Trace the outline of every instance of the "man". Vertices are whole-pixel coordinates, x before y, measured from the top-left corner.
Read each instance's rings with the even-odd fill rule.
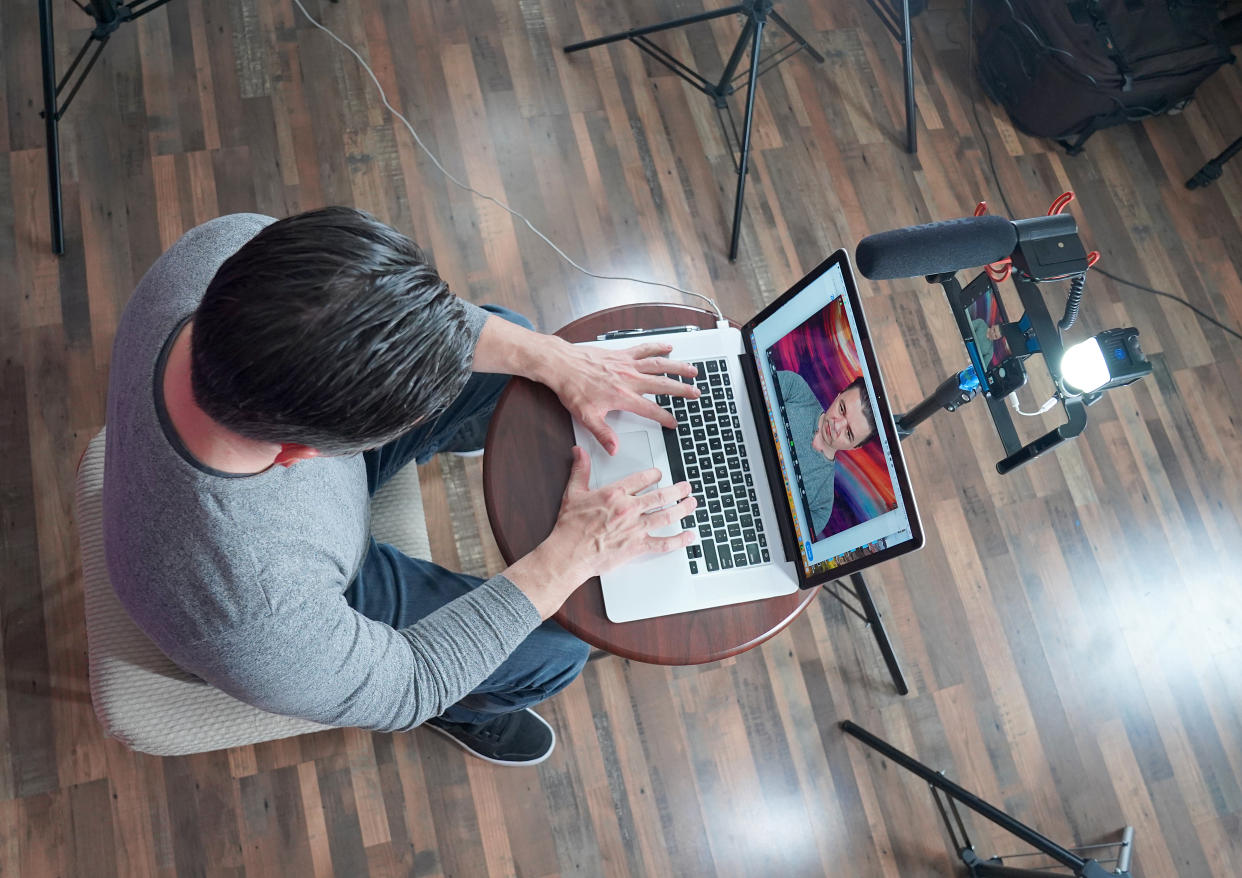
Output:
[[[816,539],[826,528],[834,506],[836,456],[838,452],[856,448],[876,433],[875,417],[862,377],[857,378],[834,398],[828,408],[824,409],[806,381],[797,372],[777,370],[776,374],[805,490],[812,535]],[[805,453],[809,447],[814,453]]]
[[[589,462],[578,448],[555,530],[536,550],[486,582],[408,557],[368,536],[368,497],[407,461],[425,461],[440,450],[476,451],[508,373],[544,382],[611,452],[618,441],[603,416],[621,408],[672,425],[671,418],[642,394],[698,395],[671,375],[694,375],[694,367],[664,359],[670,347],[653,344],[615,353],[576,347],[530,330],[526,320],[501,308],[477,309],[455,297],[409,239],[360,211],[330,207],[278,221],[255,215],[226,216],[191,230],[157,261],[139,284],[118,325],[110,375],[104,502],[107,565],[118,596],[141,629],[178,665],[239,699],[264,709],[335,725],[394,731],[427,723],[474,754],[499,764],[534,764],[549,756],[556,736],[529,707],[569,685],[584,665],[588,648],[548,619],[580,583],[643,552],[672,550],[689,544],[689,533],[658,539],[649,533],[693,512],[687,483],[636,496],[659,480],[654,469],[599,490],[588,490]]]

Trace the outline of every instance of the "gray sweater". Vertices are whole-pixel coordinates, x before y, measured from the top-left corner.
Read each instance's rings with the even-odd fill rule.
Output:
[[[776,377],[780,388],[793,445],[795,449],[807,502],[813,539],[818,537],[827,525],[835,503],[835,460],[830,460],[811,446],[820,416],[825,410],[806,381],[798,373],[791,371],[776,371]]]
[[[115,337],[108,393],[104,520],[107,565],[116,594],[140,628],[179,666],[241,700],[269,711],[335,725],[384,730],[406,730],[443,711],[483,681],[541,621],[535,607],[513,583],[499,575],[402,631],[364,617],[347,605],[343,595],[363,559],[368,543],[368,492],[362,455],[318,458],[240,478],[212,471],[193,461],[166,422],[157,380],[169,340],[192,313],[219,265],[273,219],[256,215],[225,216],[189,231],[150,268],[126,307]],[[487,313],[469,304],[476,340]]]

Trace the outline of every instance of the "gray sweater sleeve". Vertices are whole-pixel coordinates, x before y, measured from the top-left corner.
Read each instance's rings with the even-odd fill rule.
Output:
[[[503,575],[497,575],[471,592],[447,604],[407,628],[397,630],[361,615],[346,604],[344,597],[316,597],[286,608],[277,616],[263,617],[214,639],[209,650],[196,651],[195,672],[210,683],[240,699],[273,713],[295,716],[331,725],[360,727],[381,731],[406,731],[439,714],[473,690],[540,624],[540,616],[525,595]]]

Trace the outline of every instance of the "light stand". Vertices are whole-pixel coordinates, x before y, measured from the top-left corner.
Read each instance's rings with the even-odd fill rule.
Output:
[[[909,694],[909,689],[882,621],[882,617],[870,593],[864,578],[860,571],[849,575],[851,585],[846,585],[840,580],[833,581],[832,585],[838,585],[858,602],[859,607],[855,607],[834,588],[830,588],[827,582],[822,587],[836,599],[849,611],[862,620],[872,632],[898,694],[903,696]]]
[[[59,139],[58,124],[112,35],[121,25],[155,10],[171,0],[138,0],[132,3],[119,3],[114,0],[87,0],[87,5],[80,8],[94,19],[96,25],[61,80],[57,83],[56,74],[54,36],[51,0],[39,0],[42,76],[43,110],[41,114],[45,122],[52,249],[57,256],[64,252]],[[77,69],[93,45],[94,51],[82,69]],[[63,102],[58,101],[67,87],[68,93]]]
[[[911,0],[866,0],[881,22],[902,49],[906,126],[906,151],[914,155],[917,151],[916,112],[913,71],[912,40],[911,18],[925,8],[927,0],[916,0],[915,9],[911,9]]]
[[[1076,850],[1085,851],[1108,847],[1119,848],[1115,859],[1116,869],[1110,873],[1098,860],[1083,858],[1075,851],[1060,845],[944,777],[943,773],[937,772],[848,720],[839,724],[842,730],[924,780],[928,783],[955,850],[973,878],[1064,878],[1065,872],[1020,868],[1004,865],[1003,860],[1032,854],[997,856],[984,860],[975,852],[957,806],[959,802],[1059,864],[1049,868],[1068,869],[1075,878],[1104,878],[1120,876],[1128,878],[1133,844],[1133,828],[1124,827],[1121,842],[1084,847]]]
[[[775,11],[773,0],[744,0],[736,5],[568,45],[564,49],[566,54],[628,39],[661,64],[712,100],[736,169],[737,181],[729,254],[729,260],[734,261],[737,256],[746,177],[748,170],[756,82],[758,77],[804,49],[819,64],[825,60],[798,32]],[[745,23],[719,80],[713,82],[691,68],[651,41],[648,35],[735,14],[745,15]],[[791,40],[775,52],[766,64],[761,63],[761,41],[766,22],[769,17]],[[727,99],[738,90],[735,83],[744,76],[748,80],[744,123],[740,135]],[[750,63],[748,72],[737,77],[737,71],[749,43]]]
[[[1201,167],[1184,185],[1191,190],[1209,185],[1221,176],[1223,172],[1223,165],[1235,156],[1238,152],[1242,151],[1242,137],[1239,137],[1214,158]]]

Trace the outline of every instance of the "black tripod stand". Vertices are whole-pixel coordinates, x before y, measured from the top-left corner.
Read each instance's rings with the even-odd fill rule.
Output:
[[[569,53],[627,39],[667,68],[713,100],[722,129],[734,160],[738,180],[736,192],[729,255],[730,262],[737,256],[746,175],[748,171],[751,131],[757,78],[804,49],[820,64],[825,60],[798,32],[773,9],[774,0],[743,0],[737,5],[569,45],[563,51]],[[747,16],[745,23],[719,81],[713,82],[689,67],[650,40],[647,35],[735,14]],[[775,52],[766,63],[761,63],[761,42],[765,24],[769,17],[791,40]],[[736,84],[743,75],[747,80],[747,93],[743,127],[740,134],[727,99],[738,90]],[[737,71],[748,44],[750,48],[750,64],[748,72],[738,76]]]
[[[42,72],[43,109],[41,116],[45,119],[52,246],[53,252],[59,255],[64,251],[58,124],[113,33],[124,23],[135,19],[165,4],[170,0],[138,0],[132,3],[118,3],[113,0],[87,0],[86,6],[78,5],[95,20],[95,27],[60,81],[56,79],[53,23],[50,0],[39,0]],[[93,45],[95,49],[79,72],[79,66]],[[67,95],[60,104],[61,95],[67,90]]]
[[[859,606],[855,607],[827,583],[823,587],[847,609],[863,621],[872,632],[898,694],[909,695],[909,689],[878,609],[861,572],[856,572],[849,575],[850,585],[838,580],[831,585],[838,586],[857,601]],[[899,438],[903,441],[913,434],[914,429],[934,413],[942,408],[951,411],[972,400],[979,387],[972,368],[947,379],[937,390],[908,412],[895,416],[895,422]]]
[[[875,639],[898,694],[903,696],[909,694],[909,690],[892,645],[882,621],[882,617],[870,593],[863,575],[859,571],[849,575],[850,584],[846,585],[843,581],[837,580],[831,584],[841,588],[858,602],[859,608],[855,607],[827,583],[823,587],[849,611],[864,621]]]
[[[1120,842],[1078,848],[1082,851],[1116,847],[1119,853],[1115,859],[1115,871],[1107,871],[1100,861],[1084,858],[1016,820],[903,752],[850,721],[840,723],[843,730],[929,783],[938,809],[956,851],[972,878],[1056,878],[1065,874],[1044,869],[1028,869],[1004,865],[1003,859],[1042,855],[1059,864],[1048,868],[1069,869],[1074,878],[1106,878],[1113,875],[1128,878],[1133,842],[1133,829],[1125,826]],[[1039,854],[1023,853],[982,859],[974,850],[957,806],[959,802],[1035,849]]]
[[[1221,176],[1223,172],[1223,165],[1242,150],[1242,137],[1239,137],[1214,158],[1208,162],[1191,177],[1185,184],[1188,189],[1200,188],[1209,185]]]
[[[1223,165],[1242,150],[1242,137],[1239,137],[1214,158],[1197,171],[1185,184],[1189,190],[1208,186],[1222,175]],[[1235,46],[1242,43],[1242,13],[1236,13],[1220,21],[1229,44]]]

